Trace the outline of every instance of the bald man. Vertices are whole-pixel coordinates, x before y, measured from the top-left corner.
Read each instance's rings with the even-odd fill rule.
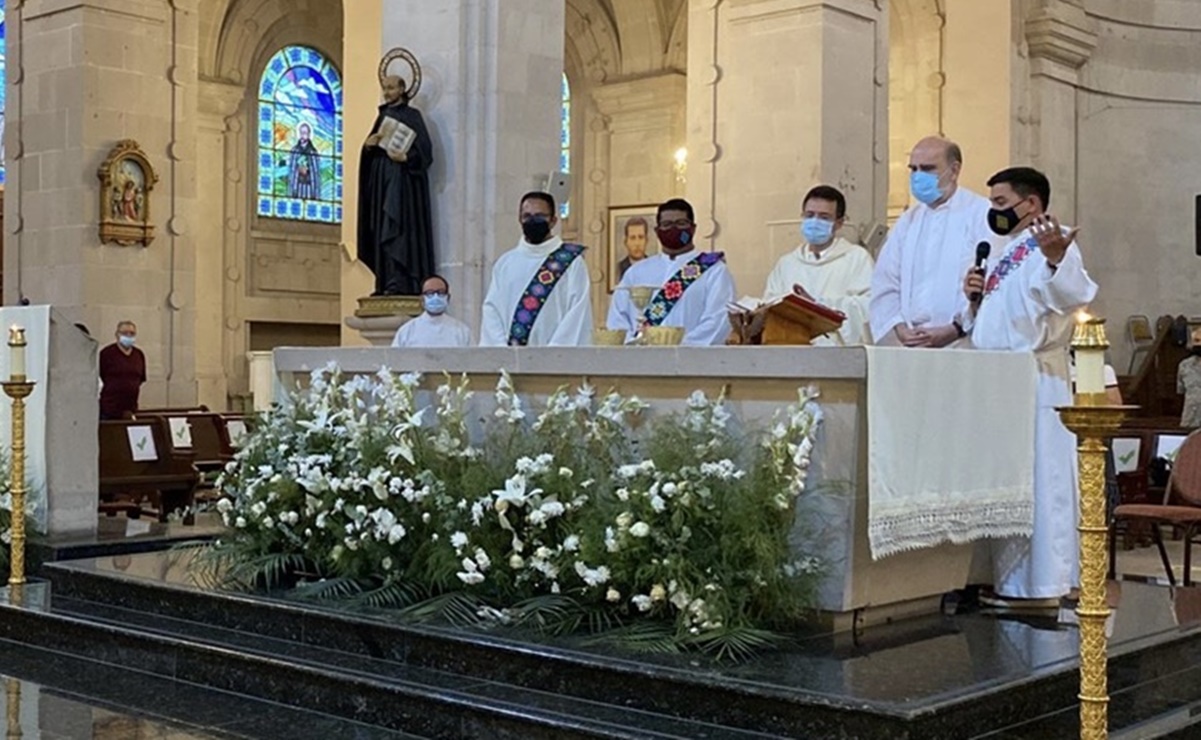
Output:
[[[922,348],[947,347],[966,335],[957,317],[967,310],[967,300],[962,291],[963,275],[973,266],[977,243],[991,240],[987,219],[989,200],[958,185],[964,156],[957,144],[941,137],[927,137],[918,142],[909,156],[910,192],[916,202],[900,217],[880,252],[873,276],[870,309],[871,331],[876,344]]]

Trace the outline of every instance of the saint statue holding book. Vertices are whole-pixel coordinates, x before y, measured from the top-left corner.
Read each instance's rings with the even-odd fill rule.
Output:
[[[364,143],[361,156],[358,223],[358,257],[375,275],[375,296],[420,295],[422,282],[435,271],[429,173],[432,162],[432,143],[421,113],[409,104],[420,86],[420,68],[410,53],[399,49],[386,55],[380,66],[380,82],[384,100],[370,134]],[[389,74],[388,65],[397,58],[409,62],[414,80],[409,84],[400,76]]]

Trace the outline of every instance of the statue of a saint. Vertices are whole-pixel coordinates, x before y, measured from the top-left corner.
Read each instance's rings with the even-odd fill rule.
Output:
[[[434,245],[428,170],[432,162],[432,144],[421,113],[409,105],[410,94],[402,77],[387,75],[380,80],[384,99],[371,133],[363,144],[359,181],[358,257],[375,275],[375,295],[420,295],[422,282],[435,272]]]

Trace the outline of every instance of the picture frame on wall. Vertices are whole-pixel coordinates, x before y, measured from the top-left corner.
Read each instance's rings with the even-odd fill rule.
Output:
[[[656,220],[657,204],[610,207],[608,211],[608,243],[606,269],[608,292],[612,293],[630,265],[639,260],[657,254],[659,250],[658,240],[654,231]]]

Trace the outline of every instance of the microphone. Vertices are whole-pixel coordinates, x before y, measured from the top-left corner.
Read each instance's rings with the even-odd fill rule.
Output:
[[[976,248],[976,258],[974,271],[981,276],[985,275],[985,268],[991,249],[990,243],[986,241],[980,241]],[[973,291],[969,296],[970,302],[976,303],[982,300],[983,295],[981,291]]]

